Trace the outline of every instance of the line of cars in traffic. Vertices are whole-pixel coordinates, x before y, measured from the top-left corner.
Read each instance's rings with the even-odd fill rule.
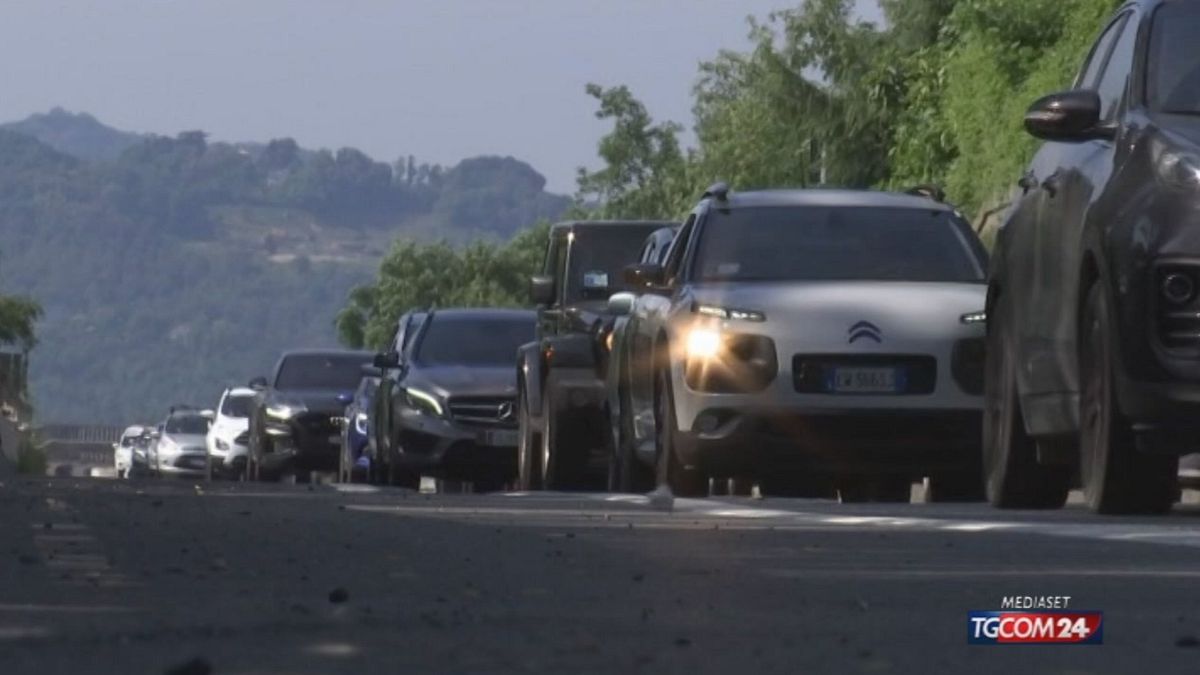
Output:
[[[1199,482],[1200,394],[1200,234],[1200,57],[1191,40],[1200,23],[1198,3],[1132,0],[1118,10],[1091,49],[1071,89],[1036,101],[1023,123],[1043,144],[1020,181],[991,258],[974,230],[935,187],[894,192],[820,189],[739,191],[713,184],[683,222],[618,221],[561,223],[552,227],[542,270],[530,280],[535,311],[419,308],[402,316],[386,351],[285,353],[272,377],[251,383],[243,476],[261,478],[321,468],[342,477],[411,486],[424,473],[472,481],[483,488],[648,490],[658,485],[684,497],[722,492],[837,497],[845,501],[907,501],[913,480],[926,481],[931,501],[988,500],[999,508],[1057,508],[1080,486],[1092,510],[1104,513],[1163,513],[1179,498],[1180,477]],[[172,441],[183,450],[166,456],[178,464],[195,441]]]

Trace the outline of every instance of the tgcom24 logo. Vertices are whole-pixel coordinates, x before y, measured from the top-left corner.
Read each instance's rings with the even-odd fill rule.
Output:
[[[1103,644],[1103,615],[1101,611],[1068,609],[1070,596],[1010,596],[1003,598],[1000,611],[969,611],[967,621],[968,643],[978,645],[1027,644],[1095,645]]]

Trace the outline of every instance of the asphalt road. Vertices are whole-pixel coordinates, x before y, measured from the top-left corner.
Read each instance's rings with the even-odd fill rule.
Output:
[[[725,498],[657,504],[641,496],[539,494],[437,495],[359,487],[214,484],[197,488],[191,482],[6,478],[0,478],[0,673],[513,673],[1200,673],[1200,508],[1191,505],[1166,518],[1098,518],[1076,507],[1054,513],[997,513],[982,505],[842,505],[823,501]],[[1071,608],[1105,611],[1103,646],[968,646],[966,640],[967,610],[998,609],[1002,595],[1071,595]]]

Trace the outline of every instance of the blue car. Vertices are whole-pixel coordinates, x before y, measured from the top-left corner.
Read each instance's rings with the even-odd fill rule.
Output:
[[[369,448],[372,426],[372,412],[374,395],[379,385],[379,377],[364,377],[360,383],[345,411],[345,422],[343,426],[341,455],[339,463],[338,481],[344,483],[365,481],[370,475],[371,465]]]

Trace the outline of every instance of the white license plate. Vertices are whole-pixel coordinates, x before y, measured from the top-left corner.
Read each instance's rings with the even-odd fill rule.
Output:
[[[514,447],[518,445],[518,432],[514,430],[490,430],[483,433],[482,441],[484,445],[495,447]]]
[[[878,368],[840,367],[833,368],[827,379],[827,390],[833,393],[850,393],[857,394],[872,393],[889,394],[898,393],[902,388],[903,378],[898,368]]]

